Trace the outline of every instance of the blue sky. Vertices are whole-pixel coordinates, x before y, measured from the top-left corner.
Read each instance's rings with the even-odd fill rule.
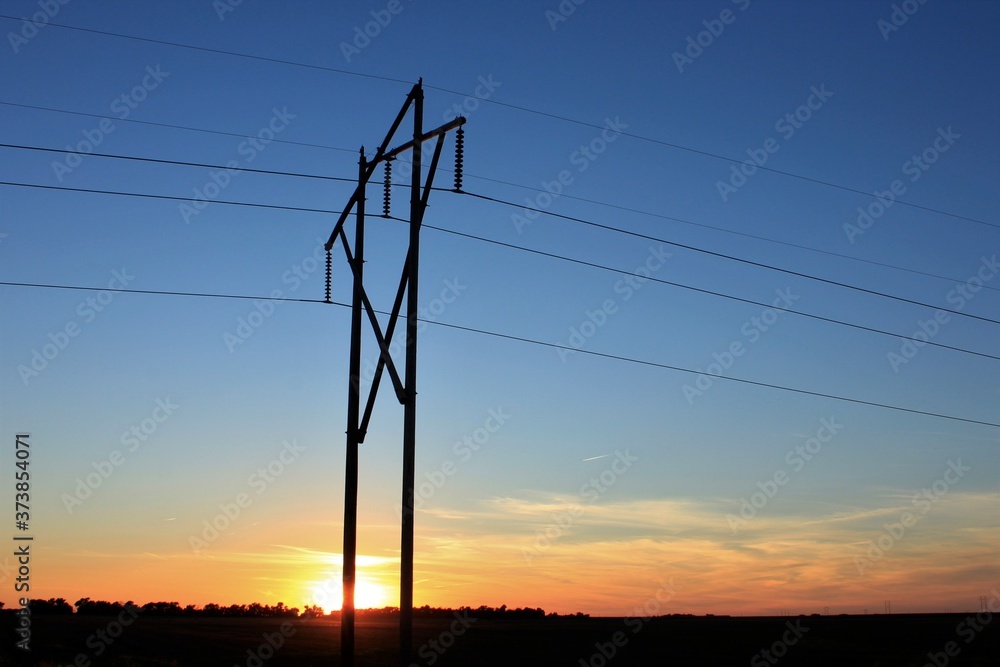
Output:
[[[653,237],[995,320],[1000,310],[995,277],[999,92],[995,88],[999,7],[989,2],[927,2],[891,30],[892,2],[584,2],[556,21],[554,3],[318,3],[105,2],[60,4],[52,23],[318,66],[309,68],[62,28],[2,19],[2,143],[63,150],[91,137],[110,154],[353,178],[359,149],[376,147],[416,78],[426,83],[425,124],[436,127],[466,105],[466,190]],[[892,598],[900,610],[965,609],[995,585],[999,465],[997,428],[729,382],[696,375],[428,325],[421,333],[417,479],[455,468],[426,498],[417,520],[417,603],[526,605],[620,615],[647,599],[668,576],[680,586],[671,610],[695,612],[858,611]],[[311,603],[339,563],[349,312],[315,303],[263,303],[262,325],[238,345],[229,338],[257,307],[253,301],[117,293],[98,311],[88,292],[3,286],[0,290],[0,430],[6,443],[25,429],[34,437],[33,512],[40,546],[38,596]],[[722,358],[726,375],[993,423],[1000,394],[995,359],[929,346],[893,368],[902,340],[652,282],[622,284],[623,275],[424,229],[420,303],[443,322],[700,371]],[[186,217],[177,201],[4,186],[0,195],[0,281],[103,287],[161,290],[322,299],[324,273],[311,262],[335,215],[214,204]],[[435,191],[425,223],[627,271],[655,267],[655,278],[834,319],[909,336],[930,326],[933,342],[997,356],[996,324],[951,314],[922,307],[544,215],[519,226],[517,208]],[[361,572],[386,604],[394,600],[401,409],[384,393],[361,459]],[[210,186],[214,170],[3,148],[2,181],[185,197]],[[350,183],[242,172],[231,175],[218,199],[331,210],[345,206]],[[369,218],[367,286],[377,307],[390,307],[407,232],[400,223]],[[958,461],[968,467],[884,555],[864,560],[872,542]],[[199,554],[190,541],[242,491],[254,502]],[[65,497],[117,449],[125,460],[70,513]],[[734,530],[728,518],[782,470],[789,478],[746,524]],[[303,448],[259,494],[249,478],[293,443]],[[36,376],[19,369],[69,326],[77,332]],[[896,200],[858,234],[859,207],[879,211],[869,193],[893,191]],[[819,435],[833,436],[799,469],[786,456]],[[765,169],[731,182],[731,163],[766,154]],[[350,296],[346,264],[336,250],[334,298]],[[130,452],[120,436],[146,421],[146,441]],[[592,499],[580,489],[602,473],[615,480]],[[40,4],[7,2],[8,16],[32,16]],[[386,22],[366,44],[355,36],[379,16]],[[539,198],[562,173],[564,197]],[[985,288],[961,298],[960,285],[978,276]],[[406,215],[407,193],[395,190],[393,214]],[[483,440],[477,452],[455,447],[465,437]],[[247,142],[267,127],[279,142]],[[368,206],[378,212],[382,192],[374,186]],[[637,463],[610,468],[627,450]],[[722,199],[719,182],[739,185]],[[365,364],[377,358],[369,337]]]

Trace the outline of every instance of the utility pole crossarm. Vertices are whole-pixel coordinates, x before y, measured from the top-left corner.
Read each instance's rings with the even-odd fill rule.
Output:
[[[463,117],[457,117],[451,121],[421,136],[419,140],[411,140],[393,149],[387,153],[383,153],[384,148],[380,147],[373,158],[367,164],[367,171],[365,177],[365,184],[369,180],[378,164],[394,159],[399,155],[413,148],[416,144],[425,142],[436,137],[440,137],[452,130],[464,125],[467,120]],[[347,218],[352,211],[358,200],[363,194],[363,188],[359,185],[349,200],[348,204],[342,212],[325,245],[325,250],[331,250]],[[398,124],[398,118],[396,123],[384,143],[388,143]],[[408,104],[402,108],[400,118],[407,109]]]
[[[398,155],[413,148],[417,143],[421,144],[433,138],[445,135],[447,132],[462,126],[466,123],[466,118],[459,116],[445,124],[420,136],[419,140],[411,140],[391,150],[383,156],[373,158],[373,162],[380,162],[393,159]]]

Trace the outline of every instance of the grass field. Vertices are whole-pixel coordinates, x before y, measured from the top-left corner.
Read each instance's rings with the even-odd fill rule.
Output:
[[[793,665],[853,667],[994,666],[1000,664],[1000,623],[985,615],[946,614],[934,615],[767,617],[670,617],[653,619],[583,618],[460,622],[454,619],[416,619],[414,664],[444,666],[620,666]],[[112,617],[38,616],[33,619],[31,656],[14,649],[13,616],[4,613],[0,664],[87,667],[91,665],[181,667],[208,665],[258,667],[339,665],[339,625],[328,620],[192,618],[138,618],[118,634]],[[358,667],[397,665],[395,621],[360,619],[357,630]]]

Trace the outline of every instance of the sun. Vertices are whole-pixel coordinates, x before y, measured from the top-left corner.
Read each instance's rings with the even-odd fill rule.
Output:
[[[392,604],[392,592],[386,587],[376,581],[360,575],[356,578],[355,589],[355,609],[381,608]],[[311,604],[315,604],[323,608],[325,612],[340,610],[342,606],[342,583],[339,574],[314,585],[312,589],[312,599]]]

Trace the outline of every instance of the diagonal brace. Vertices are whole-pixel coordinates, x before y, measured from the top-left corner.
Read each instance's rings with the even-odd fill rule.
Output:
[[[381,327],[376,316],[366,291],[363,285],[359,285],[363,304],[369,318],[375,336],[380,348],[380,358],[385,360],[397,395],[400,399],[400,403],[404,403],[405,390],[389,351],[388,344],[382,333]],[[343,229],[341,226],[340,234],[348,261],[353,273],[357,272],[354,256],[350,249],[349,242]]]
[[[410,258],[408,252],[404,263],[399,284],[386,331],[386,339],[387,343],[391,342],[401,309],[404,293],[409,281],[409,266]],[[386,362],[381,356],[378,362],[359,431],[360,442],[363,442],[369,425],[378,389]],[[403,399],[397,390],[397,395],[402,405]]]

